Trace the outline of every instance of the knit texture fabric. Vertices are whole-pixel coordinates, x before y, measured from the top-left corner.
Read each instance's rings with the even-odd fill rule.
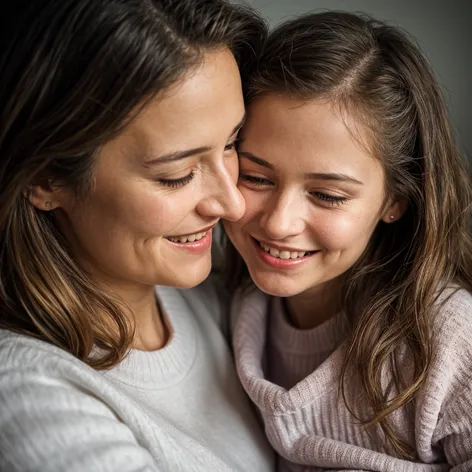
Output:
[[[143,472],[274,471],[273,453],[256,418],[252,407],[237,378],[230,352],[220,329],[222,307],[210,282],[193,289],[183,290],[157,286],[157,295],[172,328],[172,340],[161,350],[150,352],[132,350],[120,364],[108,371],[96,371],[63,350],[41,341],[0,330],[0,472]]]
[[[346,327],[340,315],[311,330],[299,330],[291,326],[285,315],[280,299],[270,297],[255,289],[243,296],[236,297],[232,309],[233,344],[238,372],[244,387],[260,411],[269,440],[279,454],[278,471],[360,470],[386,472],[409,472],[472,471],[472,295],[463,290],[443,294],[444,303],[434,323],[434,350],[431,369],[423,387],[417,396],[412,409],[403,408],[394,412],[390,419],[397,433],[412,446],[416,455],[415,462],[395,458],[388,443],[379,430],[367,431],[350,413],[338,393],[340,372],[343,359],[342,332]],[[346,393],[349,404],[361,418],[369,409],[361,399],[359,381],[352,373],[346,377]],[[405,350],[399,357],[405,373],[411,367]],[[388,382],[389,374],[385,369],[384,382]]]

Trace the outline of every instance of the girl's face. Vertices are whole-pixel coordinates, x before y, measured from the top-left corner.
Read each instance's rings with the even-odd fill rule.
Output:
[[[236,186],[238,171],[238,159],[234,144],[244,115],[244,107],[239,72],[235,59],[228,50],[207,53],[202,65],[161,96],[157,96],[117,138],[104,145],[97,156],[93,172],[93,187],[85,200],[77,202],[72,192],[58,190],[52,199],[55,206],[55,218],[76,257],[98,280],[117,290],[160,285],[183,287],[194,286],[205,279],[211,268],[211,230],[221,217],[231,220],[240,218],[244,212],[244,201]]]
[[[391,223],[398,215],[397,204],[386,204],[384,173],[381,163],[360,145],[347,126],[365,143],[368,137],[362,134],[362,129],[346,116],[344,120],[328,101],[302,101],[270,93],[257,99],[249,106],[247,122],[242,131],[239,155],[240,163],[239,188],[246,201],[246,211],[241,220],[224,223],[228,235],[246,263],[253,280],[260,289],[272,295],[287,297],[315,290],[339,277],[355,263],[364,251],[373,232],[380,219]]]

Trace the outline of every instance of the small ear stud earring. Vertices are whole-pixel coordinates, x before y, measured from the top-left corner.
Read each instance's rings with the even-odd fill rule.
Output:
[[[54,209],[52,209],[52,202],[50,201],[46,201],[45,204],[46,209],[45,211],[49,216],[53,216],[54,214]]]
[[[391,215],[389,216],[390,220],[392,220],[396,217],[393,215]]]

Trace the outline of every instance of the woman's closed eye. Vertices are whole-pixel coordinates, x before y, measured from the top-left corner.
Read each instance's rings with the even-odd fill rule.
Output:
[[[186,185],[191,182],[191,181],[194,177],[195,173],[196,172],[192,171],[190,173],[183,177],[175,179],[169,179],[161,178],[157,179],[157,182],[167,187],[174,188],[182,187]]]
[[[240,139],[239,138],[235,138],[225,146],[225,151],[236,150],[237,150],[238,145],[240,141]]]

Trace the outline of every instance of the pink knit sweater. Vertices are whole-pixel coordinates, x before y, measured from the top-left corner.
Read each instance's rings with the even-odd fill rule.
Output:
[[[233,339],[237,368],[244,387],[262,415],[267,435],[272,445],[280,455],[278,471],[301,471],[342,470],[396,472],[472,471],[472,295],[462,289],[447,300],[435,322],[434,332],[436,340],[431,370],[423,388],[417,397],[412,411],[404,408],[391,414],[391,419],[399,435],[410,443],[416,452],[416,459],[412,462],[395,458],[387,442],[383,440],[379,432],[371,434],[356,421],[338,396],[339,377],[342,358],[342,346],[336,341],[343,329],[339,319],[332,319],[312,330],[297,330],[286,319],[279,299],[273,298],[255,290],[233,303]],[[347,380],[348,401],[361,416],[366,409],[359,397],[358,379],[351,375]],[[404,355],[402,362],[408,369],[408,359]]]

